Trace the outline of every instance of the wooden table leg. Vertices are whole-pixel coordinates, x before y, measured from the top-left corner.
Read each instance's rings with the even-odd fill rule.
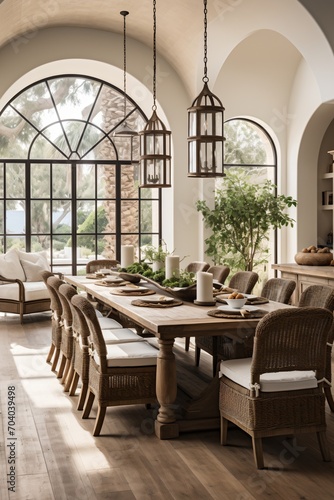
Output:
[[[173,352],[174,339],[168,340],[159,339],[159,354],[157,362],[157,375],[156,388],[157,398],[160,406],[155,424],[155,431],[157,436],[161,439],[168,439],[179,436],[179,428],[176,422],[175,408],[175,403],[177,395],[176,367],[175,356]]]

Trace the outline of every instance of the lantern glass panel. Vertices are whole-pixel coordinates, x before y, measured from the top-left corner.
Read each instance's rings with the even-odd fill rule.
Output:
[[[189,164],[189,172],[192,173],[196,173],[197,166],[196,155],[196,141],[192,141],[188,143]]]
[[[215,164],[217,171],[222,172],[223,167],[223,142],[219,142],[221,141],[215,143]]]
[[[223,114],[222,112],[218,112],[216,113],[215,114],[215,135],[222,136],[223,134]]]
[[[213,154],[212,143],[208,142],[202,142],[200,146],[200,166],[201,172],[211,172],[213,168]]]
[[[196,136],[196,112],[192,111],[190,111],[188,117],[189,115],[189,124],[188,133],[188,137],[191,137]]]
[[[200,122],[201,126],[200,131],[200,135],[204,136],[205,135],[212,135],[212,113],[205,112],[201,112],[200,115]]]

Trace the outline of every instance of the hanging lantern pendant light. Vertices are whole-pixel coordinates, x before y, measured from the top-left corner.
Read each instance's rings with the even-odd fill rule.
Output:
[[[209,90],[207,72],[207,0],[204,0],[204,75],[202,80],[204,84],[202,91],[194,101],[188,111],[188,177],[224,177],[224,134],[223,130],[224,124],[224,108],[220,99]]]
[[[143,131],[139,132],[140,138],[140,187],[171,187],[171,132],[167,130],[164,124],[159,118],[157,114],[156,97],[156,0],[153,0],[153,104],[152,108],[153,112]]]

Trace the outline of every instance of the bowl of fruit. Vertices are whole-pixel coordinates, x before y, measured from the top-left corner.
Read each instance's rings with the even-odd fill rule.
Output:
[[[231,307],[235,309],[240,309],[244,306],[247,301],[247,296],[246,298],[243,294],[236,292],[231,293],[227,298],[224,298],[224,301]]]
[[[295,256],[295,260],[297,264],[302,265],[324,266],[330,265],[333,259],[333,255],[328,247],[318,248],[313,245],[306,248],[303,248],[301,252],[298,252]]]

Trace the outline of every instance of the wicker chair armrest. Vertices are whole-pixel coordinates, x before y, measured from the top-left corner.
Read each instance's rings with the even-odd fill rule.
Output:
[[[6,283],[17,283],[19,287],[19,300],[20,302],[24,302],[25,300],[25,292],[24,283],[19,279],[11,279],[4,277],[1,274],[0,276],[0,281],[2,281]],[[5,286],[7,285],[3,285],[1,286]]]

